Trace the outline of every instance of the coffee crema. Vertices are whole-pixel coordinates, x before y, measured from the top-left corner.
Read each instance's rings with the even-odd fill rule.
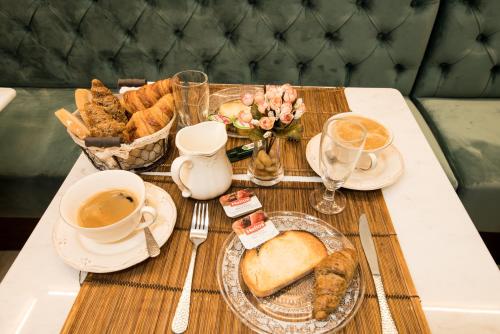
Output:
[[[124,189],[112,189],[97,193],[85,201],[79,208],[77,216],[77,222],[80,227],[90,228],[103,227],[115,223],[131,214],[135,210],[138,205],[138,202],[135,195],[129,191]]]
[[[390,133],[384,126],[377,122],[373,120],[360,116],[356,116],[347,116],[341,119],[344,119],[354,121],[362,125],[366,130],[366,140],[365,144],[364,149],[369,151],[377,149],[382,147],[387,144],[390,138]],[[354,140],[360,136],[359,129],[358,127],[354,128],[347,123],[345,123],[337,130],[338,134],[342,139],[347,141]]]

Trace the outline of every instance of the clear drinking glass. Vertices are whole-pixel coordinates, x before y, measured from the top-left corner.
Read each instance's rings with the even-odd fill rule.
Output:
[[[206,119],[208,115],[209,95],[208,77],[204,72],[193,70],[187,70],[185,71],[179,72],[173,76],[173,91],[176,110],[179,117],[179,127],[183,127],[196,124]]]
[[[364,147],[366,136],[366,130],[362,125],[354,121],[343,119],[334,119],[330,118],[324,126],[321,137],[319,156],[321,175],[323,183],[326,189],[318,189],[312,192],[310,196],[310,203],[316,210],[325,214],[335,214],[340,212],[345,208],[346,202],[346,196],[337,190],[344,184],[354,169]]]

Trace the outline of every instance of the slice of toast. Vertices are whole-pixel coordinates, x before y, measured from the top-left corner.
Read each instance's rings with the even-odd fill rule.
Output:
[[[263,297],[268,296],[308,274],[327,254],[326,248],[320,240],[310,233],[301,231],[286,231],[261,245],[259,249],[252,249],[246,251],[241,261],[240,266],[242,276],[245,283],[251,292],[257,297]]]

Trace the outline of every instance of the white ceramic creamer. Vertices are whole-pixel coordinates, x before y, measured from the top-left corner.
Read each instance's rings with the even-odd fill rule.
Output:
[[[186,127],[178,131],[175,139],[175,143],[179,151],[180,156],[173,161],[171,168],[172,178],[182,192],[182,197],[190,197],[201,200],[205,200],[214,198],[226,192],[230,186],[232,181],[232,167],[230,162],[226,155],[226,151],[225,147],[228,138],[224,124],[213,121],[207,121],[191,126]]]

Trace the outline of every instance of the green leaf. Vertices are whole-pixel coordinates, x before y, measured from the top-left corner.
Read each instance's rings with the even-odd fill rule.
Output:
[[[264,132],[259,128],[254,128],[249,132],[248,136],[252,141],[256,141],[261,140],[265,137],[263,137]]]
[[[302,136],[303,128],[303,127],[299,120],[294,120],[290,125],[285,128],[279,129],[275,129],[274,133],[275,132],[276,136],[283,138],[288,138],[294,140],[300,140]]]
[[[253,119],[259,120],[263,115],[258,111],[258,108],[256,104],[253,104],[250,109],[253,117]]]

